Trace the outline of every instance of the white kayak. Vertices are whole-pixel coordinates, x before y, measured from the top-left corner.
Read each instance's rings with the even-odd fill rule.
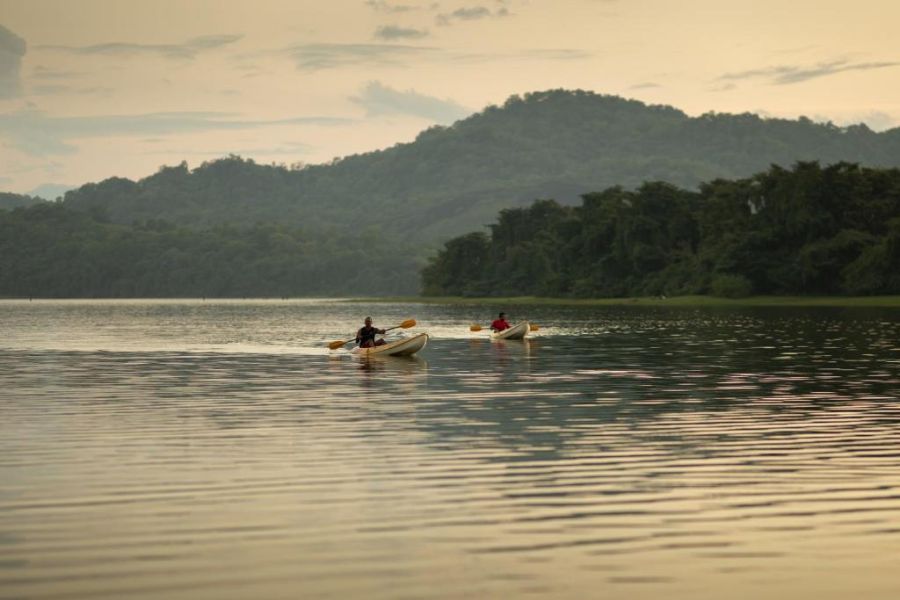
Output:
[[[374,355],[385,356],[411,356],[426,346],[428,335],[427,333],[421,333],[413,336],[378,346],[363,348],[356,347],[351,352],[360,356],[370,356]]]
[[[492,332],[491,337],[494,339],[502,339],[519,340],[524,338],[527,334],[530,328],[530,324],[526,321],[524,321],[498,332]]]

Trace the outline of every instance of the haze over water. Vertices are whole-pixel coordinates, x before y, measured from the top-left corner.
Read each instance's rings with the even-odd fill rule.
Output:
[[[494,309],[477,306],[358,304],[329,301],[168,301],[0,301],[0,598],[472,598],[476,597],[633,598],[897,598],[900,584],[894,569],[900,546],[900,312],[874,309],[702,309],[505,307],[513,322],[525,317],[542,326],[530,341],[497,343],[467,329],[470,323],[488,324]],[[326,348],[328,341],[349,337],[368,313],[384,328],[412,317],[434,337],[419,358],[364,361]]]

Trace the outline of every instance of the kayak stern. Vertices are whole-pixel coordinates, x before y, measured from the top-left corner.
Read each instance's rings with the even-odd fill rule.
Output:
[[[523,321],[504,330],[499,332],[493,332],[491,335],[492,339],[517,340],[524,339],[530,328],[529,322]]]

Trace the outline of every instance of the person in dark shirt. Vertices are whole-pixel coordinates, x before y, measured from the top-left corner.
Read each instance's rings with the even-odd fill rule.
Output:
[[[376,334],[384,334],[387,332],[383,329],[379,329],[373,326],[371,317],[366,317],[364,321],[364,326],[358,330],[356,337],[356,342],[360,348],[367,348],[382,345],[386,343],[383,339],[375,339]]]
[[[509,323],[506,321],[504,312],[500,312],[498,318],[494,320],[491,324],[491,330],[495,332],[502,331],[511,327]]]

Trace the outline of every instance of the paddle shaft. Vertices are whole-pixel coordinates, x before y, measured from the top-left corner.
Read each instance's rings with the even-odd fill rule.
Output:
[[[383,330],[382,331],[386,332],[394,329],[401,328],[408,328],[416,326],[416,321],[413,319],[409,319],[398,325],[390,327]],[[356,337],[343,341],[338,340],[330,343],[329,348],[333,350],[341,347],[347,344],[356,340]]]
[[[477,332],[482,331],[484,328],[480,325],[474,324],[470,326],[470,331]],[[539,326],[535,324],[529,324],[529,331],[539,331]]]

